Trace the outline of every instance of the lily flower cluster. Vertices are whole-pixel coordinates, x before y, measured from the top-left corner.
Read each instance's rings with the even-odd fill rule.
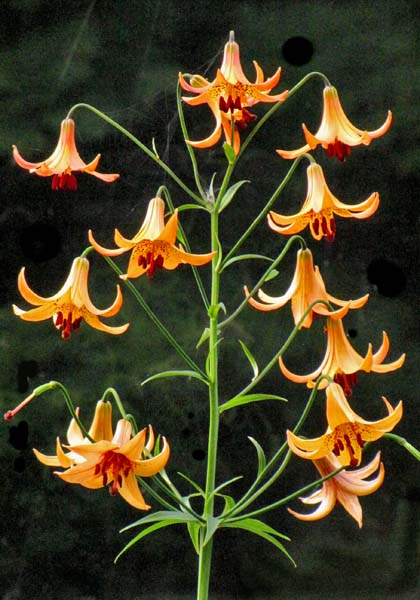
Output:
[[[229,185],[235,165],[248,142],[241,143],[241,135],[252,123],[258,132],[257,114],[250,111],[261,102],[281,106],[296,90],[272,93],[280,80],[281,68],[266,80],[260,65],[254,61],[256,76],[254,84],[245,75],[241,64],[239,47],[232,32],[225,46],[222,63],[212,81],[199,74],[178,76],[181,89],[194,96],[181,97],[187,106],[208,105],[217,123],[211,135],[199,141],[185,140],[189,146],[199,196],[181,181],[181,187],[211,215],[211,251],[201,254],[191,253],[169,196],[162,194],[172,208],[165,216],[165,202],[159,192],[149,202],[139,229],[131,238],[114,229],[114,248],[100,244],[91,229],[88,233],[89,247],[73,260],[69,273],[58,293],[42,297],[29,286],[24,267],[18,275],[18,289],[24,300],[35,308],[25,310],[13,305],[14,314],[25,321],[51,320],[63,339],[68,341],[84,320],[90,327],[116,336],[126,332],[130,324],[108,325],[102,321],[115,316],[123,306],[123,293],[117,284],[115,299],[108,308],[98,309],[91,300],[88,277],[91,263],[87,257],[93,250],[111,263],[128,290],[135,289],[130,280],[146,275],[150,279],[160,270],[176,270],[180,265],[203,266],[213,261],[211,296],[207,296],[203,282],[194,271],[210,323],[200,341],[209,339],[209,350],[202,370],[153,314],[154,323],[189,367],[190,371],[168,371],[153,377],[193,376],[205,384],[210,392],[209,447],[205,492],[187,477],[185,478],[204,499],[204,514],[197,514],[186,496],[179,494],[169,478],[159,482],[170,498],[180,507],[179,511],[165,500],[161,504],[166,510],[156,520],[162,528],[169,513],[169,523],[186,523],[200,559],[200,577],[209,577],[210,559],[202,557],[213,548],[209,542],[218,527],[236,526],[256,532],[271,541],[273,529],[258,528],[255,519],[235,517],[265,488],[256,489],[276,460],[267,463],[262,449],[257,442],[259,476],[241,503],[217,492],[234,479],[216,487],[217,436],[220,414],[235,405],[273,397],[246,393],[263,378],[256,375],[246,390],[223,405],[219,404],[220,329],[248,304],[262,312],[281,310],[290,300],[295,332],[311,328],[315,320],[323,322],[326,350],[319,366],[308,374],[297,374],[287,367],[281,349],[267,367],[277,364],[283,376],[312,390],[311,402],[320,389],[325,391],[326,431],[315,439],[297,435],[301,426],[289,430],[277,457],[289,450],[279,473],[292,455],[312,461],[321,478],[321,488],[300,499],[303,503],[317,506],[313,512],[304,514],[288,509],[292,515],[308,522],[328,516],[338,502],[362,526],[362,509],[358,498],[375,492],[384,482],[385,470],[379,451],[368,464],[361,466],[365,446],[392,431],[402,418],[403,409],[401,400],[395,407],[383,396],[386,415],[370,422],[355,412],[349,403],[360,372],[383,374],[401,368],[406,354],[385,363],[390,347],[388,335],[383,331],[381,346],[374,352],[371,342],[363,355],[354,348],[345,333],[344,320],[350,311],[363,309],[369,296],[342,300],[328,291],[323,276],[303,238],[295,236],[301,243],[292,280],[286,292],[274,297],[261,289],[261,282],[251,290],[244,288],[246,299],[224,323],[217,320],[220,307],[221,275],[229,262],[259,255],[225,256],[219,236],[219,216],[244,182]],[[118,495],[138,510],[149,510],[140,488],[142,478],[153,477],[165,468],[171,452],[164,436],[156,443],[152,426],[138,430],[134,420],[119,406],[122,416],[113,431],[111,405],[104,398],[97,403],[91,426],[87,432],[79,420],[80,409],[71,409],[73,417],[67,431],[67,445],[56,438],[56,455],[47,455],[33,449],[40,463],[56,468],[55,474],[62,480],[92,489],[108,487],[112,496]],[[390,111],[382,126],[370,132],[355,127],[344,113],[337,91],[323,75],[324,84],[322,121],[315,135],[303,124],[306,144],[297,150],[276,150],[282,159],[308,158],[306,197],[299,212],[287,216],[271,210],[272,200],[236,244],[235,251],[263,217],[267,217],[269,229],[281,235],[294,235],[308,230],[314,240],[333,242],[337,234],[336,217],[366,219],[373,215],[380,205],[377,191],[352,206],[339,200],[328,187],[323,169],[309,153],[319,146],[343,163],[354,146],[367,145],[387,132],[393,119]],[[76,147],[72,108],[62,123],[58,144],[52,155],[42,162],[27,162],[13,146],[14,161],[23,168],[41,177],[51,176],[53,190],[77,190],[76,172],[85,172],[110,184],[120,176],[96,171],[100,155],[86,165],[80,157]],[[203,191],[193,148],[204,149],[216,145],[223,134],[228,167],[217,199],[208,197]],[[137,145],[180,185],[180,180],[157,155],[137,140]],[[215,495],[228,499],[221,517],[214,516]],[[8,421],[39,393],[34,393],[4,416]],[[111,259],[130,254],[124,273]],[[203,582],[201,598],[206,598],[208,583]],[[246,356],[255,367],[251,352],[246,348]],[[110,118],[99,114],[122,130]],[[185,125],[181,108],[181,125]]]

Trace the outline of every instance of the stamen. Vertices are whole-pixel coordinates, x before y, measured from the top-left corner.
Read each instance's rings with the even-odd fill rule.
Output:
[[[71,191],[76,191],[78,186],[76,177],[71,173],[63,173],[61,174],[54,174],[52,181],[52,189],[56,191],[65,189]]]
[[[346,157],[351,153],[351,147],[343,142],[342,142],[336,138],[333,143],[328,144],[327,149],[327,155],[330,157],[336,156],[342,163]]]

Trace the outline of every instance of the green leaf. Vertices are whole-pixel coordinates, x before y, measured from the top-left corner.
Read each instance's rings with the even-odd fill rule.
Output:
[[[286,402],[288,401],[287,399],[276,395],[270,394],[261,394],[255,393],[253,394],[249,394],[237,396],[226,402],[219,407],[219,412],[221,413],[232,408],[250,403],[266,400],[278,400]]]
[[[281,538],[290,542],[290,538],[278,532],[270,526],[257,519],[249,518],[245,518],[245,519],[237,521],[223,523],[222,527],[236,528],[243,529],[255,534],[265,539],[271,543],[287,556],[294,566],[296,566],[295,562],[281,542],[276,538]]]
[[[216,305],[211,305],[208,310],[208,314],[209,318],[216,318],[220,310],[222,310],[227,315],[227,311],[225,306],[223,302],[220,302]]]
[[[226,487],[232,483],[239,480],[243,478],[242,474],[241,476],[237,476],[226,481],[216,487],[212,493],[212,495],[214,494],[222,496],[219,492],[221,490],[225,487]]]
[[[155,154],[156,158],[158,158],[159,159],[160,157],[157,151],[155,143],[155,139],[153,136],[152,141],[152,145],[153,153]]]
[[[265,454],[260,444],[253,438],[249,436],[248,437],[248,438],[254,446],[256,448],[258,459],[258,476],[262,473],[265,468],[266,464],[266,459]]]
[[[200,552],[199,540],[200,524],[196,522],[187,522],[187,527],[192,543],[197,554],[198,556]]]
[[[270,262],[274,262],[273,259],[264,255],[256,254],[245,254],[237,256],[231,258],[225,262],[223,266],[223,270],[232,264],[236,262],[244,260],[255,259],[266,260]]]
[[[186,203],[188,204],[184,204],[177,207],[178,211],[180,212],[188,210],[192,210],[197,209],[203,210],[207,212],[207,209],[203,206],[196,204],[192,204]]]
[[[177,474],[187,481],[192,487],[198,491],[200,496],[205,497],[205,493],[203,489],[194,481],[188,477],[188,476],[183,473],[179,471],[177,471]]]
[[[130,548],[142,539],[151,533],[165,527],[185,522],[185,520],[175,519],[169,519],[155,523],[141,532],[130,541],[119,553],[114,560],[114,563],[116,563],[122,554],[126,552]]]
[[[267,276],[264,278],[264,282],[267,282],[275,278],[279,275],[279,271],[278,271],[275,269],[273,269],[273,270],[269,272]]]
[[[197,349],[209,338],[210,334],[210,329],[206,327],[203,332],[197,344],[196,345],[196,349]]]
[[[258,376],[259,372],[259,368],[256,361],[251,352],[247,347],[243,341],[239,340],[238,340],[240,344],[245,355],[250,363],[253,370],[254,375],[252,379],[252,381]]]
[[[200,380],[207,385],[207,380],[200,374],[195,371],[189,370],[171,370],[167,371],[161,372],[151,376],[144,380],[141,384],[142,386],[152,381],[159,379],[171,377],[177,377],[179,376],[184,377],[195,378]]]
[[[229,163],[230,164],[234,164],[236,160],[236,156],[232,146],[226,142],[223,145],[223,149],[226,157]]]
[[[212,538],[214,534],[218,528],[220,526],[221,522],[220,518],[212,516],[213,515],[207,515],[206,521],[207,525],[206,530],[206,534],[203,542],[203,546],[205,546]]]
[[[176,520],[180,522],[184,522],[191,521],[197,522],[196,518],[192,515],[188,513],[181,511],[176,510],[172,511],[167,510],[163,511],[158,511],[154,513],[149,514],[134,522],[126,526],[120,530],[120,533],[124,532],[132,528],[150,523],[163,521],[168,520]]]
[[[236,504],[236,503],[232,496],[219,494],[225,501],[225,506],[223,511],[222,516],[232,510]]]
[[[250,183],[250,181],[248,180],[242,180],[237,182],[229,188],[226,191],[221,201],[219,209],[219,213],[221,213],[230,203],[233,199],[236,193],[244,183]]]
[[[211,179],[209,187],[207,194],[207,200],[209,201],[211,205],[214,205],[215,201],[214,187],[214,183],[216,175],[216,173],[214,173]]]

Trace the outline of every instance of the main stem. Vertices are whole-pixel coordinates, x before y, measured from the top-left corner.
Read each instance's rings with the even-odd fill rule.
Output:
[[[218,314],[219,292],[219,272],[220,258],[217,254],[212,261],[212,269],[211,304],[209,311],[209,327],[210,331],[209,342],[208,370],[209,384],[209,428],[208,451],[205,500],[203,517],[209,522],[209,518],[213,516],[214,508],[214,496],[218,442],[219,418],[218,379]],[[204,546],[205,531],[203,527],[201,534],[199,552],[199,562],[197,596],[197,600],[207,600],[208,596],[212,554],[212,538]],[[212,250],[220,251],[218,239],[218,212],[216,207],[211,216],[211,228]]]

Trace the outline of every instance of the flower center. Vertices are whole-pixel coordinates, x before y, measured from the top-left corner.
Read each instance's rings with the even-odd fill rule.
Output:
[[[65,190],[76,191],[78,186],[77,180],[75,176],[70,172],[66,172],[59,174],[54,174],[52,181],[52,190]]]
[[[361,456],[361,450],[365,444],[363,440],[357,423],[345,423],[336,427],[334,431],[331,435],[332,451],[337,457],[342,456],[343,461],[339,461],[344,465],[348,464],[353,467],[357,466],[360,462]],[[347,454],[349,461],[343,455]]]
[[[109,484],[109,492],[113,497],[118,492],[118,488],[121,488],[124,476],[126,478],[132,469],[132,462],[122,454],[110,450],[105,452],[95,467],[94,474],[97,475],[102,474],[102,482],[104,487]]]
[[[316,239],[320,239],[320,237],[326,237],[327,241],[331,242],[334,240],[336,229],[335,221],[333,215],[331,211],[322,211],[319,213],[312,211],[309,214],[311,231],[312,230]]]
[[[158,252],[156,252],[155,246],[153,242],[150,242],[149,249],[145,253],[140,255],[138,259],[138,265],[143,268],[147,269],[147,274],[148,278],[153,278],[156,269],[162,269],[164,262],[164,257]]]
[[[79,316],[74,317],[72,309],[76,307],[69,307],[71,308],[66,310],[66,308],[61,306],[61,310],[58,310],[53,316],[53,321],[56,328],[61,331],[61,335],[62,339],[69,339],[71,335],[71,330],[75,331],[80,327],[83,317]]]
[[[350,146],[340,141],[336,138],[333,143],[328,144],[327,149],[327,155],[330,157],[336,156],[342,163],[346,157],[350,154],[351,150]]]

